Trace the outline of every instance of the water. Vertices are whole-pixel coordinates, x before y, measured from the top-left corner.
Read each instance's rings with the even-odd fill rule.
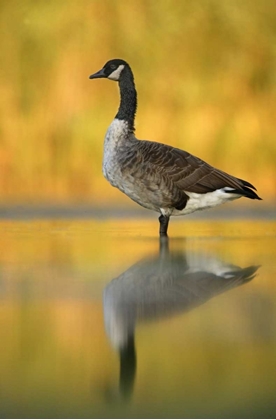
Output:
[[[276,223],[272,221],[225,221],[175,220],[171,222],[169,244],[159,242],[157,235],[157,222],[150,220],[109,220],[1,221],[0,272],[0,417],[54,417],[58,418],[117,417],[224,417],[275,417],[276,413],[276,281]]]

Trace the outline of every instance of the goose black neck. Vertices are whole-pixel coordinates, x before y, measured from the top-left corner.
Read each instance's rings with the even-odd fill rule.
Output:
[[[120,97],[121,97],[119,109],[115,118],[126,121],[128,124],[130,133],[135,131],[134,123],[137,106],[137,95],[135,87],[134,79],[132,71],[129,67],[125,67],[122,73],[119,81]]]

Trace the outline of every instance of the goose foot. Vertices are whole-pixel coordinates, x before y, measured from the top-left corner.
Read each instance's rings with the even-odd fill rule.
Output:
[[[159,218],[160,227],[159,230],[160,237],[166,237],[168,236],[167,233],[170,217],[162,214],[161,215]]]

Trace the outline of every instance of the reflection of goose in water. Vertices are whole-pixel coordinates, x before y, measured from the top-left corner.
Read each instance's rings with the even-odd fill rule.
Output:
[[[253,279],[258,266],[250,266],[243,269],[233,265],[225,263],[216,257],[205,254],[201,254],[194,252],[169,252],[168,241],[161,241],[158,255],[143,260],[135,264],[108,284],[104,291],[104,315],[106,331],[112,345],[120,353],[120,391],[126,397],[131,394],[133,388],[136,368],[136,359],[134,339],[136,322],[140,320],[149,320],[168,316],[186,311],[202,304],[217,295]]]

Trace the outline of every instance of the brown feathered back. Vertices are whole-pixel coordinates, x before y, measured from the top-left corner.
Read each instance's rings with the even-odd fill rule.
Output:
[[[155,170],[163,174],[178,188],[183,191],[202,194],[214,191],[218,189],[229,188],[229,192],[238,194],[253,199],[260,199],[254,191],[255,187],[246,181],[239,179],[213,167],[202,160],[185,151],[163,144],[147,141],[140,141],[138,144],[138,154],[141,154],[140,160],[153,166]]]

